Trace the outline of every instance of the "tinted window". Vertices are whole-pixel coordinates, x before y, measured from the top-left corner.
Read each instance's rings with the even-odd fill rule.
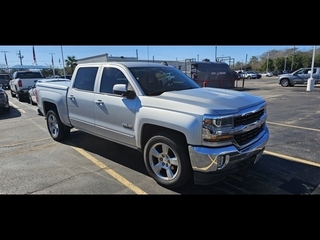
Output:
[[[78,89],[90,91],[93,91],[94,87],[95,80],[98,68],[99,67],[81,67],[83,68],[79,68],[76,74],[75,82],[73,87]]]
[[[20,72],[22,73],[17,73],[16,78],[44,78],[44,76],[39,72]]]
[[[113,86],[116,84],[127,84],[127,80],[123,73],[118,69],[110,67],[105,67],[107,68],[104,68],[101,81],[100,92],[107,93],[113,93]]]

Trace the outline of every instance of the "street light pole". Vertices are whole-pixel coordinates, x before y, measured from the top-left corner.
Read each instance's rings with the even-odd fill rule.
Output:
[[[285,56],[284,71],[286,70],[286,62],[287,56]]]

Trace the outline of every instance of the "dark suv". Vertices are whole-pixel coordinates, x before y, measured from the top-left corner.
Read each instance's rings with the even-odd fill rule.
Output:
[[[0,85],[2,85],[2,88],[5,89],[9,89],[9,82],[12,78],[10,74],[4,73],[0,73]]]

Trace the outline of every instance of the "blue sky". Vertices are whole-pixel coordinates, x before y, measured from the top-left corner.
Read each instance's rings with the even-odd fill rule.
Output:
[[[37,64],[38,65],[50,66],[53,58],[54,65],[57,67],[62,67],[62,53],[65,60],[67,56],[73,56],[77,59],[79,59],[104,54],[108,53],[108,54],[113,56],[136,57],[137,52],[139,60],[152,60],[153,58],[156,60],[183,60],[193,58],[200,61],[205,58],[207,58],[214,61],[216,55],[219,57],[229,57],[234,58],[236,62],[240,61],[245,63],[246,57],[248,62],[253,55],[258,57],[269,50],[284,50],[293,48],[294,46],[275,46],[271,45],[267,46],[248,46],[250,45],[234,46],[229,45],[227,46],[210,46],[198,45],[187,46],[183,45],[167,46],[144,45],[136,46],[107,46],[109,45],[101,46],[59,45],[50,46],[42,45],[34,45]],[[32,45],[26,45],[20,46],[16,45],[12,46],[7,45],[3,46],[0,45],[0,65],[5,65],[5,54],[9,66],[20,65],[19,50],[22,57],[22,65],[34,65],[32,49]],[[295,45],[299,50],[304,51],[312,50],[314,46],[303,46]]]

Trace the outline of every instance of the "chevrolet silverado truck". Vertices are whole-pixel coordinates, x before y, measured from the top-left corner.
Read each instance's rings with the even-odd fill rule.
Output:
[[[124,145],[142,152],[145,166],[151,177],[159,184],[168,188],[177,188],[189,184],[212,184],[241,169],[257,162],[263,153],[269,137],[269,132],[266,122],[267,117],[266,102],[262,97],[234,90],[208,87],[201,87],[192,79],[178,69],[158,63],[142,62],[106,62],[102,63],[86,63],[77,65],[70,81],[48,82],[40,82],[36,84],[39,111],[44,115],[48,131],[52,138],[57,141],[62,141],[68,137],[72,128]]]
[[[32,71],[26,70],[28,71],[15,71],[12,75],[12,80],[9,81],[11,95],[12,97],[16,97],[19,101],[25,101],[29,99],[29,90],[35,83],[38,79],[42,79],[45,78],[40,71]]]
[[[307,84],[308,80],[311,76],[311,67],[309,68],[301,68],[291,73],[284,74],[278,75],[278,84],[279,84],[283,87],[289,87],[293,86],[297,84]],[[313,70],[312,78],[314,79],[314,84],[319,84],[320,82],[320,67],[314,67]]]

